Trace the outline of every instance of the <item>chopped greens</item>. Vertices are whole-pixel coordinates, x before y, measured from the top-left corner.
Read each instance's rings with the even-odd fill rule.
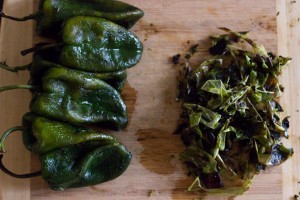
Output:
[[[192,191],[205,191],[215,193],[227,193],[235,195],[241,194],[249,188],[255,175],[269,166],[275,166],[281,164],[293,154],[293,150],[285,147],[281,141],[282,137],[288,138],[288,132],[289,124],[288,117],[281,119],[282,106],[278,102],[278,98],[284,90],[278,81],[278,77],[281,73],[282,68],[287,65],[291,59],[280,56],[275,56],[272,52],[267,52],[265,48],[248,37],[246,32],[235,32],[226,28],[219,28],[228,33],[210,37],[212,45],[209,51],[212,57],[203,62],[199,66],[192,68],[190,60],[197,51],[198,45],[194,45],[188,52],[189,56],[182,57],[178,53],[173,59],[174,64],[182,66],[180,72],[178,85],[179,91],[177,100],[183,100],[183,111],[180,117],[180,122],[177,130],[186,146],[185,150],[181,154],[181,160],[187,164],[190,174],[196,178],[187,190]]]

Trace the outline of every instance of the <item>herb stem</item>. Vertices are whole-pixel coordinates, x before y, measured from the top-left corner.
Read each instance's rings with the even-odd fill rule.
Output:
[[[261,121],[261,122],[265,122],[264,121],[262,117],[257,110],[248,97],[247,98],[246,97],[247,101],[253,109],[255,113],[256,113],[258,117]]]

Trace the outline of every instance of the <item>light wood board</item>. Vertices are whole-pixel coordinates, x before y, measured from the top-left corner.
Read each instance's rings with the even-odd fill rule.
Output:
[[[300,9],[299,5],[290,1],[278,0],[251,1],[245,0],[210,1],[198,0],[150,0],[146,1],[132,0],[125,1],[145,10],[145,17],[130,30],[139,36],[144,45],[144,52],[141,62],[136,66],[128,70],[128,79],[123,95],[128,107],[130,121],[128,127],[124,131],[112,133],[124,143],[133,154],[133,159],[127,171],[120,177],[112,181],[99,185],[77,189],[72,189],[60,192],[50,190],[45,182],[39,177],[28,180],[17,180],[0,172],[0,199],[7,200],[14,199],[107,199],[111,200],[118,199],[138,200],[145,199],[165,200],[172,199],[194,199],[199,197],[206,199],[228,199],[224,196],[216,197],[202,195],[202,196],[190,194],[185,191],[193,179],[187,177],[187,169],[179,160],[178,154],[184,149],[178,135],[173,134],[177,124],[181,108],[180,104],[175,101],[176,95],[176,78],[178,70],[174,68],[169,59],[174,55],[186,51],[192,44],[199,43],[201,47],[203,57],[207,56],[206,51],[209,45],[208,36],[214,33],[221,33],[216,27],[224,26],[239,31],[251,31],[251,37],[264,44],[269,51],[276,51],[279,46],[279,52],[294,58],[292,65],[283,73],[282,82],[285,86],[285,93],[282,101],[286,107],[286,113],[291,116],[291,142],[297,154],[299,150],[299,135],[295,126],[300,123],[298,97],[300,88],[298,83],[300,72],[297,68],[298,58],[299,35],[300,31],[297,25],[297,13]],[[250,190],[243,195],[233,199],[290,199],[299,189],[299,168],[297,155],[281,167],[271,168],[256,177]],[[31,61],[31,56],[21,57],[19,52],[42,40],[34,32],[34,22],[19,23],[2,19],[0,33],[0,60],[6,60],[10,66],[26,64]],[[13,126],[20,125],[22,116],[27,111],[30,100],[30,93],[26,91],[11,91],[0,94],[0,106],[1,110],[0,131],[2,132]],[[30,154],[23,146],[20,135],[16,133],[10,137],[6,143],[7,151],[3,162],[13,171],[21,173],[37,170],[40,166],[37,156]],[[17,16],[23,16],[37,9],[37,0],[5,0],[4,9],[6,13]],[[21,83],[26,83],[29,77],[28,72],[22,72],[15,74],[0,70],[0,85],[7,85]],[[276,5],[280,12],[277,17]],[[153,189],[152,197],[148,196]],[[293,20],[294,26],[290,26]]]

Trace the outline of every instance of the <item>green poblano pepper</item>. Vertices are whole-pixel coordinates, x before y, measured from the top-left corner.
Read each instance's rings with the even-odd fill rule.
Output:
[[[88,141],[94,141],[98,144],[104,145],[118,143],[116,139],[110,135],[102,134],[91,129],[80,126],[72,125],[68,123],[58,121],[49,119],[44,117],[34,115],[33,113],[26,113],[23,117],[22,127],[19,129],[23,131],[22,137],[23,142],[27,149],[33,152],[40,154],[59,148]]]
[[[68,67],[91,72],[110,72],[124,70],[137,64],[141,58],[143,50],[143,46],[137,36],[120,26],[109,21],[100,18],[79,16],[70,19],[65,22],[62,28],[61,43],[40,45],[33,48],[28,49],[21,52],[22,56],[35,51],[39,51],[47,49],[52,49],[52,55],[55,61],[55,62]]]
[[[57,190],[63,190],[67,188],[81,187],[98,184],[104,182],[111,180],[121,175],[127,168],[131,160],[131,155],[123,145],[119,144],[113,144],[97,147],[97,145],[86,143],[81,143],[81,144],[69,146],[57,149],[54,150],[40,156],[42,172],[41,170],[42,177],[48,182],[50,188]]]
[[[73,187],[80,187],[97,184],[113,179],[119,176],[126,170],[130,163],[132,156],[130,152],[121,144],[114,137],[96,132],[90,129],[58,121],[51,120],[43,117],[37,116],[32,113],[28,113],[23,116],[23,125],[12,128],[5,132],[0,139],[0,169],[11,176],[18,178],[28,178],[41,175],[53,190],[61,190]],[[40,155],[41,171],[27,174],[18,175],[8,170],[2,163],[3,153],[5,152],[4,143],[8,135],[16,131],[22,131],[24,145],[30,150]]]
[[[34,94],[34,96],[31,102],[30,108],[33,113],[50,118],[77,124],[89,124],[104,123],[108,126],[118,129],[124,128],[127,124],[128,120],[126,106],[119,92],[99,78],[90,73],[84,73],[80,71],[63,68],[51,68],[46,73],[43,78],[42,90]]]
[[[35,114],[43,116],[52,119],[62,120],[74,124],[101,124],[107,127],[119,130],[125,128],[128,122],[127,110],[121,96],[117,90],[102,80],[93,73],[84,72],[61,67],[53,67],[48,70],[43,77],[42,81],[42,85],[12,85],[0,87],[0,92],[15,89],[30,89],[33,93],[33,97],[30,104],[30,110]]]
[[[5,64],[7,63],[0,63],[0,68],[2,68],[12,72],[17,72],[23,70],[29,70],[30,72],[30,77],[29,84],[34,85],[38,85],[42,84],[42,77],[44,76],[45,72],[51,68],[56,67],[60,68],[63,67],[62,65],[55,63],[55,59],[51,56],[52,54],[52,50],[50,49],[49,49],[37,52],[34,54],[32,63],[23,66],[11,67],[7,65]],[[125,84],[127,76],[127,72],[124,70],[119,71],[110,72],[102,73],[89,73],[90,76],[93,76],[102,80],[109,84],[119,91],[123,91],[122,90]],[[83,71],[82,73],[88,73]]]
[[[24,21],[28,20],[33,19],[37,21],[37,32],[41,35],[50,35],[55,37],[60,32],[61,24],[66,20],[73,17],[78,16],[88,16],[106,19],[126,28],[131,28],[137,21],[143,17],[144,13],[143,11],[133,6],[120,1],[112,0],[49,0],[41,0],[40,3],[40,7],[38,12],[22,18],[13,17],[2,13],[2,17],[5,17],[13,20],[20,21]]]

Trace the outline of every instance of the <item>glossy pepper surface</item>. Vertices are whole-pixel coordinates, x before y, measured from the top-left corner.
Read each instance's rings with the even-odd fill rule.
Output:
[[[94,74],[86,73],[76,70],[64,68],[50,68],[43,77],[42,89],[35,93],[31,102],[30,108],[33,113],[47,117],[51,119],[56,119],[77,124],[100,124],[104,123],[109,126],[116,129],[123,129],[127,124],[128,120],[126,106],[117,90],[99,78],[95,77]]]
[[[23,51],[22,54],[24,55],[33,51],[39,51],[42,49],[52,49],[51,57],[53,57],[53,61],[67,67],[92,72],[110,72],[124,70],[137,64],[141,58],[143,50],[143,46],[139,39],[132,33],[120,26],[109,21],[100,18],[79,16],[70,19],[65,22],[62,28],[61,43],[46,45],[44,46],[40,45],[35,48]]]
[[[62,122],[48,119],[43,117],[37,116],[32,113],[28,113],[23,116],[23,122],[22,126],[14,127],[5,132],[0,139],[0,169],[14,177],[25,178],[41,175],[53,190],[62,190],[74,187],[80,187],[97,184],[113,179],[119,176],[126,170],[130,163],[132,156],[130,152],[120,143],[114,137],[93,131],[91,129]],[[41,165],[41,172],[37,172],[23,175],[18,175],[6,169],[2,162],[3,153],[5,152],[4,143],[8,135],[16,131],[22,131],[23,141],[24,145],[31,151],[39,154]]]
[[[63,68],[65,67],[61,65],[56,63],[53,57],[51,57],[51,53],[50,49],[49,49],[37,52],[34,54],[32,63],[23,66],[13,67],[6,65],[6,63],[0,63],[0,67],[13,72],[17,72],[21,70],[29,70],[30,72],[30,77],[29,84],[34,85],[38,85],[42,84],[42,79],[44,75],[49,69],[54,67],[59,68]],[[92,77],[98,78],[104,81],[119,91],[123,91],[122,90],[125,84],[127,76],[127,72],[125,70],[102,73],[88,73],[83,70],[82,73],[89,74],[89,76],[94,76]]]
[[[143,11],[133,6],[123,2],[112,0],[55,0],[42,0],[40,6],[40,11],[41,17],[38,23],[38,30],[41,32],[54,28],[55,28],[64,21],[75,16],[89,16],[107,19],[126,28],[130,28],[144,15]]]
[[[144,12],[138,8],[120,1],[112,0],[41,0],[38,12],[22,18],[18,18],[9,16],[2,14],[2,16],[11,19],[19,21],[25,21],[31,19],[37,20],[37,32],[41,35],[54,36],[55,38],[60,31],[61,24],[68,19],[77,16],[88,16],[106,19],[126,28],[131,28],[139,19],[143,17]]]
[[[93,143],[86,142],[75,145],[68,146],[54,150],[40,156],[42,173],[42,177],[48,182],[50,188],[57,190],[63,190],[67,188],[81,187],[98,184],[107,181],[111,180],[121,175],[127,168],[131,160],[131,155],[123,145],[117,143],[106,145],[100,145]]]
[[[27,149],[33,152],[40,154],[59,148],[71,145],[77,144],[88,141],[96,141],[100,145],[110,144],[117,143],[116,139],[110,135],[102,134],[91,129],[80,126],[72,125],[68,123],[63,122],[49,119],[44,117],[34,115],[33,113],[26,113],[23,117],[22,130],[22,134],[23,142]]]

